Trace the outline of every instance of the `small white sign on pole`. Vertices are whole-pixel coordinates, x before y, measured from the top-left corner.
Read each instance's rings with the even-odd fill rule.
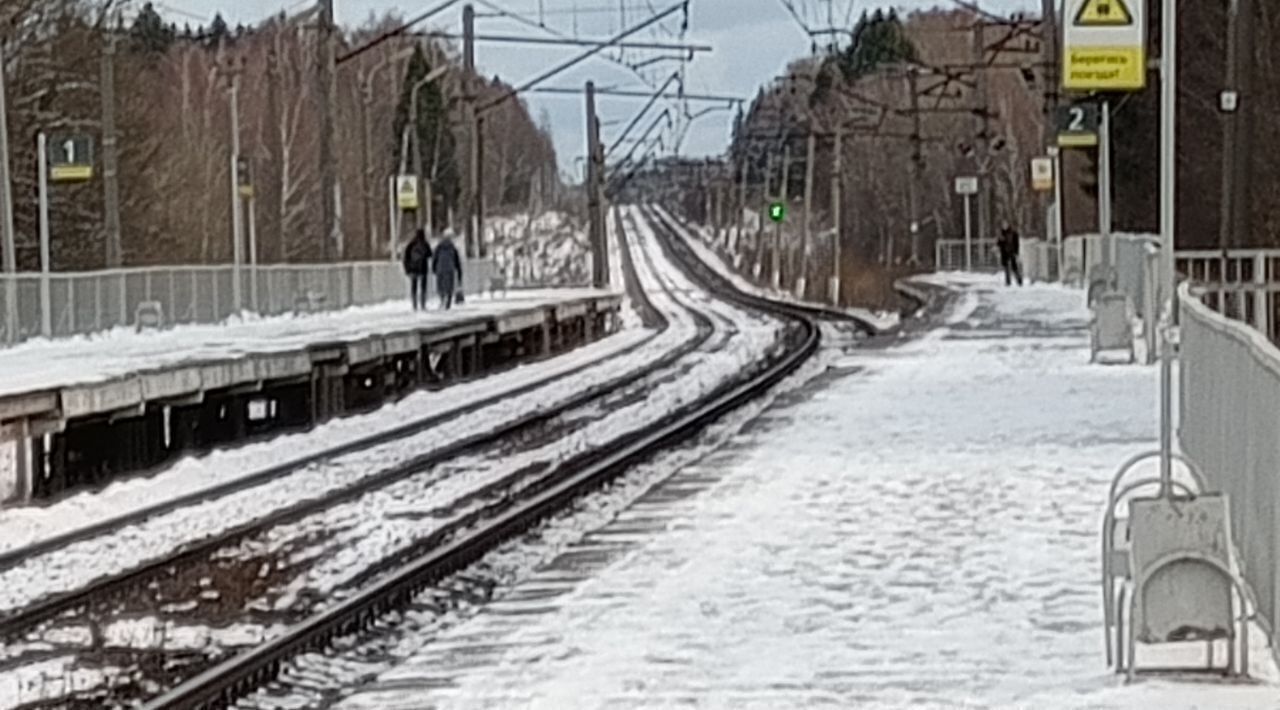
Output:
[[[978,193],[979,189],[978,178],[973,176],[965,176],[955,178],[955,193],[961,195],[973,195]]]
[[[1037,191],[1052,191],[1054,188],[1054,162],[1052,158],[1046,157],[1032,158],[1031,165],[1032,181],[1033,189]]]

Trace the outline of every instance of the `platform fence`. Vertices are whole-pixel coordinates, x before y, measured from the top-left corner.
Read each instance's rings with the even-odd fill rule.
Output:
[[[1241,571],[1253,591],[1260,618],[1275,644],[1280,626],[1280,553],[1275,541],[1280,538],[1280,392],[1280,348],[1248,323],[1218,312],[1206,302],[1210,290],[1185,283],[1180,298],[1180,378],[1178,439],[1183,451],[1202,466],[1212,485],[1231,496],[1232,535],[1238,548]]]
[[[381,261],[297,265],[274,265],[239,268],[240,290],[237,308],[235,283],[237,270],[231,265],[146,267],[84,272],[60,272],[47,275],[48,298],[43,294],[46,277],[38,273],[0,274],[0,345],[12,344],[38,337],[70,337],[135,325],[140,305],[159,304],[164,325],[220,323],[238,314],[275,316],[302,311],[330,311],[409,298],[409,285],[400,264]],[[468,260],[464,265],[463,291],[469,293],[488,291],[496,271],[492,260]]]

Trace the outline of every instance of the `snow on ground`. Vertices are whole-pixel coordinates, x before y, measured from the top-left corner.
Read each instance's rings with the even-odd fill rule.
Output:
[[[205,538],[303,500],[317,498],[401,464],[534,411],[553,407],[584,390],[647,366],[690,337],[689,330],[671,329],[623,356],[578,371],[577,375],[410,436],[318,463],[250,489],[172,511],[107,536],[91,538],[25,561],[0,573],[0,614],[28,604],[48,594],[79,588],[103,576],[134,567],[167,554],[180,545]],[[168,474],[165,487],[147,490],[145,481],[104,500],[120,506],[111,512],[118,515],[137,501],[156,501],[163,495],[208,486],[210,481],[231,478],[335,445],[338,431],[353,436],[368,434],[405,422],[410,414],[421,416],[439,411],[441,400],[420,395],[355,421],[343,420],[297,436],[286,437],[184,464],[182,469],[209,471],[208,477]],[[93,497],[80,497],[77,504],[43,516],[37,513],[16,521],[14,526],[30,540],[32,527],[44,534],[86,523],[71,517],[77,507],[93,511]],[[586,363],[571,357],[557,366],[582,368]],[[457,402],[459,393],[451,389],[437,394]],[[495,381],[490,392],[501,389]],[[254,468],[237,467],[236,461]]]
[[[52,700],[105,685],[111,678],[123,673],[124,669],[114,665],[87,669],[76,667],[74,655],[49,657],[21,673],[0,674],[0,707],[11,708]]]
[[[688,230],[681,227],[680,232],[702,260],[731,282],[741,291],[761,297],[795,303],[809,304],[797,298],[792,293],[759,287],[751,283],[725,262],[713,248]],[[881,332],[891,330],[900,324],[900,317],[897,313],[874,312],[866,308],[851,308],[838,309],[869,324]],[[664,214],[670,214],[661,208],[656,209]],[[701,236],[706,239],[709,235],[704,232]]]
[[[843,372],[772,410],[714,455],[663,484],[673,490],[660,502],[628,510],[572,556],[595,561],[609,554],[606,537],[628,546],[585,577],[575,577],[573,560],[553,564],[508,595],[345,700],[341,710],[416,708],[837,708],[1218,709],[1249,710],[1280,707],[1280,680],[1261,641],[1251,654],[1256,685],[1150,678],[1129,686],[1104,667],[1096,535],[1110,477],[1123,459],[1154,444],[1156,379],[1152,368],[1089,366],[1082,294],[1050,285],[1007,290],[988,277],[945,280],[968,295],[948,323],[901,347],[857,351],[839,362]]]
[[[167,330],[141,332],[121,328],[94,335],[52,340],[36,340],[0,350],[0,396],[105,380],[144,370],[161,368],[186,363],[239,358],[249,354],[300,350],[313,343],[355,341],[372,335],[392,333],[500,313],[512,309],[529,308],[600,293],[586,289],[514,291],[496,299],[485,296],[469,297],[466,305],[451,311],[413,312],[408,300],[317,314],[231,320],[223,324],[178,326]]]
[[[568,286],[590,283],[591,267],[589,243],[584,228],[574,223],[570,215],[552,211],[534,217],[528,214],[489,218],[485,220],[486,249],[511,287],[537,286]]]
[[[715,340],[669,369],[679,375],[666,381],[650,379],[639,387],[644,397],[624,406],[576,414],[587,423],[569,434],[535,448],[497,457],[475,456],[449,462],[449,473],[442,481],[418,476],[376,491],[302,521],[274,528],[263,542],[265,549],[293,549],[297,539],[322,539],[329,552],[304,574],[290,583],[291,591],[335,589],[363,571],[367,563],[429,536],[450,521],[439,516],[422,520],[423,506],[456,499],[519,471],[536,469],[537,464],[568,459],[666,417],[718,388],[727,379],[756,363],[777,343],[777,323],[717,302],[713,304],[662,254],[655,237],[643,224],[630,230],[636,244],[652,255],[653,269],[646,259],[637,258],[637,274],[662,312],[677,314],[687,306],[703,310],[710,304],[728,325],[722,348]],[[680,297],[672,299],[659,290],[660,282]],[[286,595],[276,606],[292,603],[292,595]],[[418,515],[403,515],[407,509]],[[617,393],[625,401],[628,395]]]
[[[318,497],[525,413],[557,404],[588,388],[648,365],[695,335],[693,321],[665,296],[655,295],[655,306],[672,313],[673,326],[625,355],[593,368],[588,357],[600,357],[616,344],[603,343],[576,354],[493,378],[435,393],[420,393],[370,415],[332,422],[310,432],[185,461],[156,479],[120,483],[100,495],[82,495],[46,509],[7,510],[0,519],[0,543],[10,547],[98,520],[303,456],[440,410],[448,402],[469,401],[510,388],[533,372],[580,371],[573,377],[415,435],[317,464],[246,491],[177,510],[105,537],[82,541],[0,572],[0,612],[20,607],[47,594],[78,588],[102,576],[128,569],[167,553],[184,542],[201,539],[303,499]],[[741,337],[718,355],[701,355],[697,383],[675,397],[683,401],[758,358],[761,351],[773,343],[776,324],[753,316],[745,318],[731,307],[717,302],[702,306],[733,325]],[[692,299],[697,291],[673,266],[658,269],[674,291]],[[636,236],[662,264],[652,231],[637,227]],[[637,265],[647,289],[657,290],[658,277],[642,264]],[[646,331],[637,330],[619,337],[619,343],[630,343]]]
[[[633,328],[567,354],[433,392],[420,391],[371,413],[333,420],[305,433],[284,435],[265,441],[183,459],[155,476],[127,478],[98,491],[84,492],[49,505],[0,508],[0,550],[8,550],[256,473],[427,416],[458,409],[528,383],[583,370],[583,374],[573,382],[563,382],[485,410],[478,419],[494,423],[519,412],[517,408],[561,400],[577,392],[585,383],[619,375],[624,367],[640,367],[670,342],[643,347],[638,356],[603,367],[591,369],[595,361],[654,337],[651,331]],[[0,467],[2,471],[5,448],[0,447]]]

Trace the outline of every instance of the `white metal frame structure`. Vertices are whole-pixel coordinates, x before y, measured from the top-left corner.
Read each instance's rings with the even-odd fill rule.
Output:
[[[1204,493],[1194,496],[1178,495],[1170,477],[1161,479],[1162,493],[1158,497],[1132,498],[1129,504],[1129,528],[1128,565],[1130,594],[1126,605],[1122,595],[1119,608],[1127,612],[1128,625],[1123,634],[1127,649],[1126,657],[1116,659],[1131,682],[1138,671],[1135,649],[1140,636],[1149,644],[1173,643],[1200,640],[1207,643],[1207,659],[1203,671],[1231,676],[1247,676],[1249,668],[1248,630],[1253,615],[1246,586],[1235,566],[1229,520],[1229,497],[1221,493]],[[1214,643],[1219,639],[1226,640],[1226,665],[1218,668],[1214,661]],[[1195,668],[1147,668],[1143,670],[1186,672]]]
[[[1138,493],[1161,483],[1158,477],[1131,477],[1139,465],[1160,456],[1159,450],[1133,456],[1121,466],[1111,483],[1102,527],[1101,542],[1102,583],[1104,618],[1104,631],[1108,664],[1120,672],[1124,670],[1125,633],[1119,611],[1124,608],[1128,582],[1130,576],[1127,502]],[[1191,496],[1208,490],[1203,471],[1189,458],[1178,455],[1177,459],[1185,466],[1190,481],[1175,480],[1174,485],[1181,495]]]

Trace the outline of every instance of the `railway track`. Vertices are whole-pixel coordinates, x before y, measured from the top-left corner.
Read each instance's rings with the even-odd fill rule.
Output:
[[[275,528],[404,480],[415,473],[479,451],[500,441],[524,438],[573,412],[609,397],[613,393],[645,381],[703,345],[712,334],[712,324],[705,316],[697,316],[697,333],[649,365],[595,385],[559,403],[522,415],[496,428],[463,439],[360,479],[354,484],[279,509],[274,512],[181,547],[167,555],[69,591],[47,597],[0,616],[0,643],[22,637],[40,624],[71,611],[95,605],[109,606],[124,592],[170,571]],[[39,569],[44,560],[78,541],[109,536],[154,518],[209,499],[254,488],[269,479],[303,472],[315,465],[403,439],[467,411],[482,409],[484,402],[426,418],[258,473],[191,496],[187,496],[0,556],[0,570],[22,564]],[[651,304],[641,288],[632,294],[655,327],[665,330],[669,325],[665,315]],[[515,392],[489,398],[493,401],[537,388],[523,385]],[[636,279],[630,264],[626,264],[628,282]],[[572,372],[547,379],[557,380],[576,373]],[[0,645],[0,664],[5,656]]]
[[[328,521],[322,514],[338,510],[337,500],[324,507],[311,506],[307,521],[295,514],[274,516],[233,534],[212,539],[181,553],[27,610],[4,621],[9,637],[32,633],[43,622],[54,631],[81,626],[87,617],[138,619],[161,607],[188,615],[194,610],[180,603],[185,599],[204,598],[214,607],[255,611],[242,618],[219,616],[218,625],[286,624],[298,621],[314,610],[304,602],[346,593],[460,534],[479,520],[492,517],[518,496],[532,495],[563,476],[565,471],[583,468],[605,453],[597,447],[553,465],[508,466],[509,471],[473,487],[439,492],[448,503],[422,509],[414,519],[444,522],[391,554],[365,565],[364,570],[336,589],[307,589],[312,594],[294,607],[294,614],[268,613],[279,599],[243,598],[243,589],[223,589],[217,580],[226,579],[257,589],[268,583],[281,584],[275,573],[258,580],[252,572],[264,561],[240,548],[273,548],[272,554],[324,561],[333,551],[325,531],[343,528],[347,522],[339,515]],[[712,328],[712,316],[691,308],[684,317],[696,323],[697,337],[617,389],[584,394],[576,408],[563,410],[554,419],[540,418],[536,426],[507,427],[466,449],[466,455],[451,458],[447,477],[427,478],[417,496],[426,501],[435,490],[484,468],[484,462],[515,458],[532,448],[573,435],[575,431],[615,406],[642,400],[646,392],[679,377],[682,358],[698,348],[715,349],[708,341],[725,329]],[[374,478],[385,485],[365,492],[364,498],[395,497],[416,477],[445,462],[438,455]],[[177,668],[196,670],[208,664],[208,659],[183,650],[164,659],[129,659],[135,665],[166,669],[165,673],[147,680],[163,685]],[[11,654],[0,654],[0,670],[8,663],[22,662]],[[281,539],[280,529],[294,527],[293,537]],[[306,564],[289,571],[296,576],[306,574]],[[469,466],[459,465],[459,458],[470,460]],[[676,299],[668,287],[666,297]],[[260,542],[270,536],[270,545]]]
[[[302,604],[301,618],[284,618],[292,628],[195,676],[154,701],[147,707],[188,708],[221,706],[277,672],[281,663],[299,652],[326,644],[335,636],[355,631],[412,596],[420,588],[469,563],[499,542],[531,526],[583,492],[608,480],[655,450],[684,440],[718,417],[758,395],[790,373],[816,349],[819,335],[814,320],[831,314],[738,294],[711,270],[698,267],[672,225],[649,212],[664,252],[684,263],[701,287],[735,306],[789,322],[786,350],[765,368],[740,382],[718,389],[705,399],[607,443],[555,463],[510,471],[427,510],[419,517],[442,523],[386,556],[374,561],[340,587],[330,590],[335,601],[316,612]],[[177,555],[0,620],[0,632],[14,638],[69,612],[94,608],[145,612],[146,602],[124,598],[130,593],[182,575],[217,554],[363,495],[388,489],[430,469],[467,457],[481,461],[519,453],[575,433],[586,421],[609,409],[608,400],[631,402],[650,380],[670,380],[679,376],[677,362],[719,334],[724,343],[729,339],[722,314],[689,308],[689,317],[696,321],[698,336],[659,363],[607,390],[603,387],[575,398],[576,406],[540,413],[528,419],[371,477],[362,490],[319,501],[181,551]],[[152,680],[162,687],[210,664],[207,659],[189,658],[181,676]],[[641,294],[638,298],[648,322],[667,317]],[[629,249],[622,250],[629,282],[639,282]],[[640,253],[650,274],[659,272],[649,253]],[[171,667],[182,658],[169,658],[152,662]],[[189,587],[194,576],[188,572],[186,594],[200,591]],[[665,296],[674,302],[679,299],[668,285]]]
[[[691,275],[706,290],[739,307],[787,321],[782,352],[759,371],[717,390],[714,394],[637,431],[628,433],[599,455],[567,464],[547,487],[529,493],[496,514],[477,522],[463,534],[410,560],[349,597],[282,634],[203,673],[148,703],[147,709],[224,707],[246,692],[277,675],[282,664],[298,654],[327,645],[336,637],[359,632],[384,614],[409,602],[418,591],[469,564],[499,543],[522,532],[583,494],[660,450],[684,441],[718,418],[767,391],[806,361],[817,350],[821,334],[813,314],[800,307],[781,305],[728,290],[725,283],[695,268]],[[685,261],[690,254],[683,251],[675,234],[665,225],[658,236],[664,251]]]

